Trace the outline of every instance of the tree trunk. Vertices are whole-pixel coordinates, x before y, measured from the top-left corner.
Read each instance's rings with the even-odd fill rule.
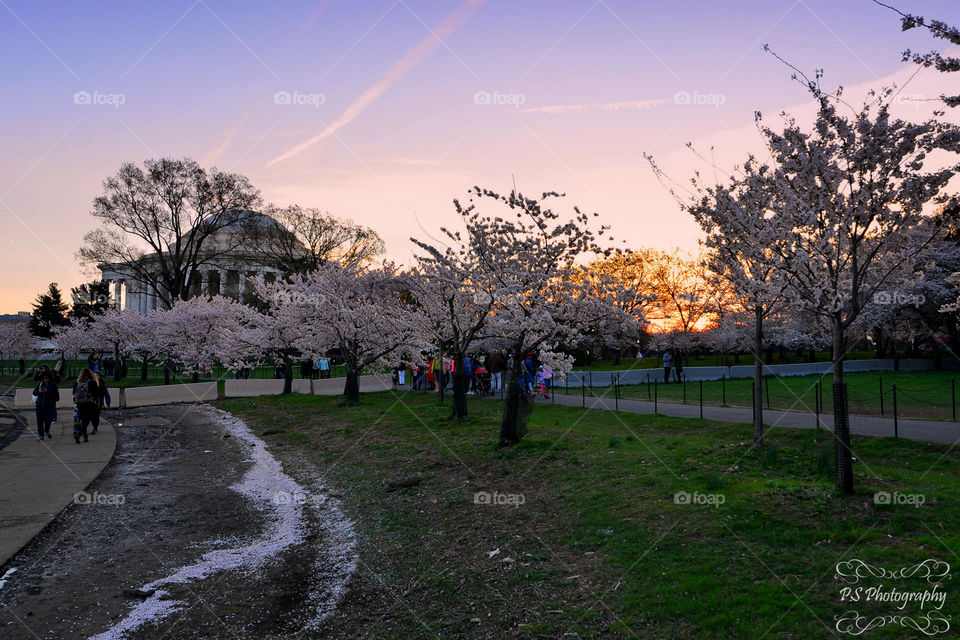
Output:
[[[464,375],[464,356],[461,352],[454,356],[452,416],[457,419],[464,419],[468,417],[468,412],[466,390],[466,379]]]
[[[141,379],[142,381],[146,381],[148,376],[148,361],[146,357],[142,358]]]
[[[522,349],[518,346],[513,349],[512,366],[508,372],[507,389],[507,395],[500,433],[500,446],[507,446],[518,443],[526,432],[526,426],[524,418],[524,405],[529,402],[526,398],[526,393],[522,390],[520,374],[523,366]]]
[[[843,375],[843,361],[845,350],[844,330],[840,318],[835,318],[833,324],[832,357],[833,389],[835,453],[836,469],[836,484],[838,492],[849,495],[853,493],[853,483],[852,456],[846,388]]]
[[[763,337],[762,324],[763,316],[761,307],[755,307],[754,358],[753,402],[754,418],[754,444],[758,447],[763,447],[763,411],[762,392],[763,366],[761,358]]]
[[[346,364],[346,378],[343,396],[345,401],[349,403],[359,403],[360,399],[359,384],[359,373],[356,367],[348,363]]]
[[[193,373],[192,378],[192,382],[196,383],[199,382],[199,370],[195,370]]]
[[[114,380],[119,382],[120,378],[120,365],[119,367],[120,360],[119,349],[117,345],[115,345],[114,354]]]
[[[293,365],[291,357],[285,357],[283,361],[284,382],[283,389],[283,394],[288,394],[292,393]]]

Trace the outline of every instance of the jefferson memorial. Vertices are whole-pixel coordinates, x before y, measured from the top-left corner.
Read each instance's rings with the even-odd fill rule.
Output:
[[[232,219],[203,240],[202,259],[193,279],[187,284],[190,297],[202,295],[221,295],[241,300],[245,293],[252,288],[252,281],[273,282],[282,276],[282,270],[264,263],[264,253],[255,251],[251,241],[253,237],[269,237],[249,234],[250,224],[262,230],[289,233],[270,217],[254,211],[228,212]],[[135,262],[98,264],[102,280],[112,282],[115,307],[144,313],[167,306],[159,292],[160,258],[154,254],[148,253]]]

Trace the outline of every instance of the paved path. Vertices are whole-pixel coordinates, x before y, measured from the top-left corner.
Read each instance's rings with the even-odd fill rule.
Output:
[[[37,441],[36,424],[32,413],[19,414],[29,424],[18,438],[0,451],[0,567],[4,564],[55,518],[74,498],[74,494],[85,489],[101,472],[113,456],[116,443],[116,435],[113,424],[116,412],[104,412],[99,431],[87,443],[75,444],[72,435],[72,411],[60,411],[51,431],[53,435],[52,440]]]
[[[952,422],[899,419],[898,424],[899,437],[921,441],[952,444],[960,442],[960,424]],[[688,405],[659,402],[655,413],[653,401],[619,399],[619,410],[632,413],[649,414],[657,413],[670,416],[700,418],[700,405]],[[817,416],[813,413],[764,409],[764,423],[773,427],[804,428],[811,429],[817,427]],[[866,416],[850,416],[851,431],[855,434],[875,436],[894,436],[894,420],[889,418]],[[703,418],[717,421],[753,423],[752,408],[705,406],[703,408]],[[612,410],[617,406],[614,398],[585,398],[586,407]],[[570,406],[582,406],[584,401],[580,396],[555,394],[555,403]],[[820,428],[832,429],[833,414],[820,414]]]

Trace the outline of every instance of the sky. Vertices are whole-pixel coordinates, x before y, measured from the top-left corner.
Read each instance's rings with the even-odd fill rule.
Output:
[[[943,45],[920,30],[902,33],[896,15],[868,0],[673,0],[665,3],[642,0],[287,0],[275,3],[234,0],[171,0],[161,3],[0,0],[3,99],[0,103],[0,269],[0,314],[28,310],[34,297],[52,281],[67,289],[92,278],[74,259],[84,234],[95,227],[90,204],[122,163],[162,157],[184,157],[248,176],[269,203],[320,208],[376,229],[386,241],[388,257],[403,262],[412,256],[410,237],[429,238],[456,221],[452,202],[474,185],[507,192],[514,184],[523,192],[563,191],[567,206],[596,212],[626,246],[695,249],[699,230],[657,180],[643,154],[651,153],[672,178],[683,184],[703,163],[684,146],[690,142],[726,167],[758,147],[753,113],[760,110],[768,122],[783,110],[809,113],[808,94],[790,78],[791,71],[762,48],[765,43],[806,73],[824,68],[826,86],[845,85],[855,93],[894,82],[903,85],[902,117],[922,117],[934,108],[926,99],[960,86],[960,78],[915,69],[900,60],[903,49],[929,50]],[[960,24],[960,4],[953,0],[898,0],[899,9]]]

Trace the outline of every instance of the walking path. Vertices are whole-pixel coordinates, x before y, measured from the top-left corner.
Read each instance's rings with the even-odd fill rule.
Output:
[[[560,405],[612,410],[618,407],[620,411],[642,414],[659,414],[678,417],[700,418],[700,406],[658,402],[655,409],[653,402],[640,400],[588,397],[584,398],[574,395],[555,394],[553,401]],[[960,443],[960,424],[954,422],[899,419],[897,424],[899,437],[920,441],[951,444]],[[818,426],[816,413],[763,409],[764,422],[769,428],[780,427],[812,429]],[[855,434],[874,436],[894,436],[894,420],[890,418],[850,415],[850,431]],[[753,423],[752,408],[703,406],[703,418],[717,421]],[[833,414],[819,414],[819,424],[821,428],[832,429]]]
[[[0,558],[1,567],[55,518],[69,504],[74,501],[75,494],[82,491],[99,476],[113,455],[116,443],[116,434],[108,413],[104,413],[98,433],[90,436],[88,443],[75,444],[72,435],[72,411],[59,411],[57,421],[51,429],[52,440],[37,441],[35,423],[31,414],[21,413],[19,418],[31,421],[17,439],[0,450]],[[10,416],[0,407],[0,413]]]

